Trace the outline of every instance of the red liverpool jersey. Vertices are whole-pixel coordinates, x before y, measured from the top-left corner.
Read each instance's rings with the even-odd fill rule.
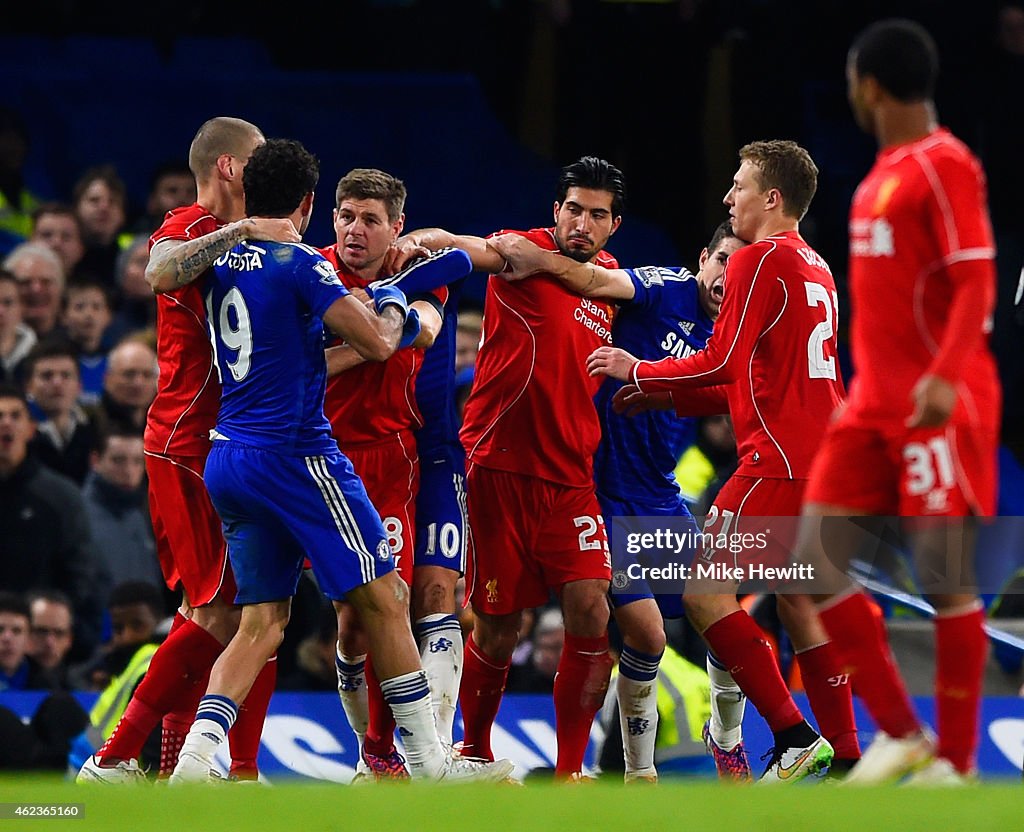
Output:
[[[851,333],[854,373],[846,418],[867,425],[903,424],[913,410],[911,391],[923,374],[932,373],[958,385],[959,400],[952,420],[994,428],[998,420],[1000,391],[995,365],[987,344],[995,295],[995,253],[986,200],[986,184],[981,166],[966,147],[943,128],[918,141],[883,150],[854,195],[850,215],[850,253]],[[956,294],[961,297],[966,317],[952,314]]]
[[[470,461],[485,467],[527,475],[570,486],[593,485],[592,459],[600,438],[600,427],[593,400],[602,380],[586,375],[585,360],[594,349],[610,343],[612,307],[573,294],[554,276],[539,274],[514,283],[492,274],[488,280],[481,344],[476,363],[473,386],[465,406],[464,421],[460,436]],[[500,233],[519,233],[546,250],[557,250],[553,228]],[[601,250],[595,261],[605,268],[618,268],[614,257]]]
[[[348,446],[376,442],[405,430],[415,430],[422,426],[422,419],[415,398],[415,378],[423,360],[424,350],[412,347],[399,350],[387,361],[363,363],[328,379],[324,407],[325,414],[331,424],[332,432],[342,449]],[[340,259],[336,244],[319,250],[335,267],[345,288],[366,288],[369,282],[361,279],[346,268]],[[434,292],[443,302],[446,298],[446,287]]]
[[[732,254],[725,270],[725,298],[706,349],[687,358],[637,363],[633,378],[644,392],[670,391],[681,406],[688,389],[728,383],[728,402],[737,442],[740,465],[736,473],[743,476],[794,479],[806,479],[823,432],[844,394],[837,353],[838,301],[833,277],[826,262],[794,231],[768,237]]]
[[[220,391],[206,320],[202,283],[199,279],[175,291],[158,295],[156,336],[159,367],[158,391],[148,413],[145,435],[145,450],[156,453],[180,455],[205,455],[210,445],[209,432],[215,425],[219,407]],[[224,225],[206,209],[197,203],[170,211],[150,239],[149,248],[164,240],[193,240],[217,230]]]

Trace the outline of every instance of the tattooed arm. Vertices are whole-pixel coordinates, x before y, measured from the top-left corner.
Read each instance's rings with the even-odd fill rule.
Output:
[[[208,235],[192,240],[168,240],[160,242],[152,248],[146,271],[146,280],[156,294],[172,291],[193,281],[212,265],[215,260],[243,240],[270,240],[280,242],[299,242],[301,238],[290,219],[246,218],[227,225]]]

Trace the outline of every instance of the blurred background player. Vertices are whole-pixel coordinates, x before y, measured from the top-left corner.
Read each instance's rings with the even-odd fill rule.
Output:
[[[522,610],[544,604],[552,591],[558,594],[565,621],[565,644],[554,688],[558,748],[556,778],[579,780],[593,719],[604,698],[611,667],[607,635],[610,564],[606,532],[594,489],[593,458],[601,435],[593,398],[599,386],[579,371],[579,364],[591,350],[610,340],[611,308],[571,292],[553,276],[541,274],[513,284],[497,276],[508,264],[484,238],[453,235],[440,229],[423,229],[407,235],[404,244],[435,249],[454,244],[468,251],[476,269],[490,271],[486,296],[483,335],[460,437],[468,455],[468,501],[474,548],[467,583],[476,623],[468,641],[460,697],[465,726],[464,754],[492,758],[490,735],[520,632]],[[612,268],[618,263],[602,248],[620,224],[626,186],[621,172],[606,161],[588,155],[562,169],[553,210],[555,225],[519,233],[548,250],[559,250],[571,258]]]
[[[613,343],[646,360],[689,355],[705,347],[722,302],[725,264],[731,254],[743,246],[727,221],[721,224],[700,254],[697,276],[683,268],[643,268],[610,270],[540,249],[523,237],[505,234],[489,241],[509,262],[512,272],[501,276],[519,278],[540,271],[560,278],[573,292],[619,303],[612,330]],[[594,461],[598,496],[606,523],[614,516],[663,516],[679,518],[698,530],[681,494],[673,472],[684,449],[694,439],[695,420],[651,408],[631,419],[620,412],[614,397],[624,385],[616,379],[606,378],[595,399],[603,433]],[[654,595],[644,579],[610,594],[613,613],[624,639],[616,682],[626,781],[656,780],[655,744],[658,728],[657,678],[667,639],[662,618],[681,618],[684,614],[680,595]],[[723,389],[713,388],[708,397],[705,413],[726,411],[728,407]],[[688,411],[699,416],[698,409],[688,400]]]
[[[987,646],[983,607],[974,590],[973,554],[977,517],[994,514],[1001,391],[988,342],[995,296],[995,254],[982,167],[966,146],[938,124],[933,99],[938,69],[937,49],[926,29],[911,21],[890,19],[872,25],[857,37],[847,56],[848,97],[858,124],[879,142],[877,162],[858,187],[850,209],[850,279],[853,356],[857,370],[846,408],[828,430],[813,467],[806,497],[801,559],[844,567],[860,536],[839,518],[870,514],[912,517],[907,526],[920,576],[956,576],[923,585],[937,612],[935,619],[937,744],[915,713],[890,652],[883,627],[866,595],[854,587],[821,604],[821,616],[880,732],[849,779],[861,783],[884,782],[924,766],[912,779],[919,783],[958,784],[972,778],[979,739],[979,711]]]
[[[420,490],[420,464],[414,431],[425,424],[417,406],[416,392],[425,349],[432,345],[442,326],[447,289],[441,288],[429,293],[409,296],[410,306],[421,322],[417,338],[385,362],[368,362],[350,345],[344,344],[328,349],[328,380],[324,409],[341,451],[350,459],[382,519],[400,576],[413,588],[412,602],[422,661],[428,677],[435,714],[447,703],[444,717],[437,720],[441,739],[450,744],[458,685],[455,641],[461,649],[461,631],[455,613],[454,586],[460,572],[445,570],[451,579],[424,588],[423,593],[436,589],[443,595],[432,602],[446,611],[440,615],[421,615],[414,575],[417,494]],[[352,169],[338,182],[333,216],[337,242],[320,251],[336,269],[345,288],[364,291],[383,274],[385,257],[403,229],[406,188],[400,179],[376,169]],[[373,672],[372,657],[366,658],[366,636],[352,608],[347,604],[338,649],[338,687],[349,721],[360,742],[361,754],[357,776],[407,777],[404,763],[394,744],[395,723]],[[444,283],[464,276],[471,266],[465,253],[455,249],[435,254],[417,267],[445,270]]]
[[[393,287],[376,289],[373,314],[343,287],[333,267],[315,249],[297,244],[241,243],[215,267],[209,280],[215,354],[224,390],[204,478],[223,521],[242,611],[238,632],[216,663],[170,783],[202,782],[210,777],[213,754],[226,736],[254,680],[280,644],[305,557],[309,557],[319,585],[339,612],[345,598],[359,611],[377,665],[381,687],[401,729],[413,778],[450,780],[502,779],[512,770],[511,762],[483,763],[452,757],[437,738],[428,686],[410,630],[407,587],[396,574],[384,528],[349,460],[339,452],[323,410],[326,372],[322,338],[325,323],[368,360],[384,361],[394,353],[403,335],[412,341],[420,330],[417,316],[409,316],[405,295]],[[308,225],[320,165],[297,141],[271,140],[254,151],[244,173],[246,208],[251,215],[286,218],[302,233]]]
[[[684,414],[688,394],[724,384],[741,464],[716,497],[703,530],[714,535],[751,531],[740,519],[797,516],[816,442],[844,395],[836,357],[836,288],[828,265],[799,235],[799,225],[815,193],[818,169],[805,149],[788,140],[747,144],[739,152],[741,162],[725,200],[735,235],[755,242],[732,255],[727,266],[721,312],[706,349],[690,357],[644,361],[616,348],[601,348],[587,362],[591,373],[632,381],[644,393],[670,392]],[[834,748],[805,721],[781,676],[774,655],[753,620],[737,601],[738,581],[693,578],[685,585],[684,602],[689,620],[703,636],[722,671],[730,674],[769,724],[774,736],[772,755],[761,780],[768,783],[795,782],[830,765]],[[849,684],[833,684],[843,671],[808,597],[779,594],[780,613],[793,640],[810,699],[823,732],[840,743],[839,758],[850,760],[859,757]],[[753,548],[737,554],[725,549],[700,551],[698,563],[720,563],[732,567],[790,555],[790,541],[766,550]],[[800,420],[793,419],[792,402],[800,401]]]
[[[222,255],[243,238],[297,241],[300,237],[288,220],[245,218],[241,174],[250,154],[265,139],[257,126],[237,118],[218,117],[205,122],[195,135],[188,155],[198,188],[198,202],[170,213],[152,237],[147,277],[158,296],[157,354],[160,365],[158,390],[146,420],[145,443],[150,509],[162,569],[169,588],[182,590],[182,608],[119,724],[100,751],[85,762],[78,779],[129,782],[141,776],[135,759],[154,725],[165,717],[163,761],[176,759],[212,665],[237,628],[238,612],[234,607],[235,584],[228,565],[220,522],[203,485],[202,474],[219,403],[219,389],[208,332],[202,282],[194,282]],[[241,777],[254,777],[264,715],[274,686],[275,666],[271,663],[257,682],[232,737],[233,770]]]

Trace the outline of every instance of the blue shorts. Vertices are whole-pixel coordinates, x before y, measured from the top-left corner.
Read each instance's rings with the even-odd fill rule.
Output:
[[[612,518],[616,516],[623,517],[633,516],[640,517],[668,517],[687,518],[695,534],[699,531],[690,511],[681,496],[658,503],[647,503],[619,500],[598,492],[598,499],[600,503],[608,532],[610,549],[614,552]],[[613,608],[619,608],[636,601],[647,598],[654,598],[664,619],[682,618],[685,614],[681,595],[673,594],[653,594],[645,579],[631,581],[630,593],[610,592],[609,597]],[[656,566],[660,564],[645,563],[646,566]],[[613,569],[617,568],[613,562]]]
[[[288,599],[293,596],[307,555],[322,592],[332,600],[342,600],[346,593],[395,569],[384,528],[349,460],[339,452],[307,457],[288,456],[234,441],[215,440],[206,464],[204,479],[214,506],[221,518],[230,559],[238,590],[235,603],[250,604]]]
[[[416,530],[415,566],[440,566],[464,574],[467,560],[467,548],[469,544],[467,502],[465,482],[465,459],[461,445],[439,447],[425,454],[420,450],[420,477],[416,508]]]

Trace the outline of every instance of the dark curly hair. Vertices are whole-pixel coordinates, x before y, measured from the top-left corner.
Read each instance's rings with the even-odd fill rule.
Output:
[[[245,193],[247,215],[253,216],[274,217],[286,217],[296,210],[305,196],[314,191],[319,179],[319,160],[298,141],[282,139],[271,139],[254,150],[243,171],[243,185]]]

